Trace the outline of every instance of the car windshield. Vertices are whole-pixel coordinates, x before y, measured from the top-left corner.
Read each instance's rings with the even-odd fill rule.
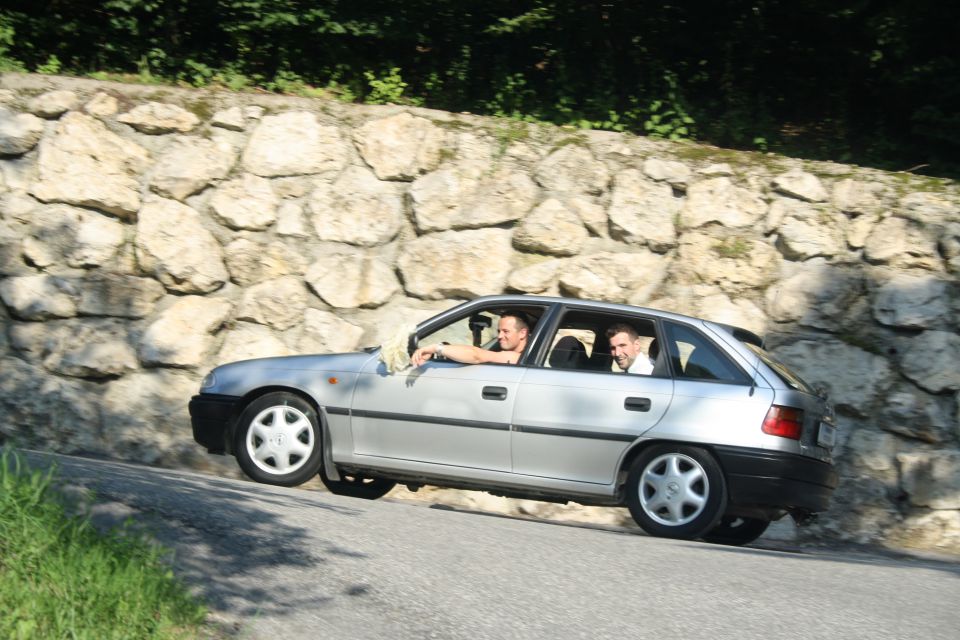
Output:
[[[778,375],[784,383],[795,389],[806,393],[815,394],[813,388],[788,367],[762,348],[747,342],[743,342],[749,349],[760,357],[760,359]]]

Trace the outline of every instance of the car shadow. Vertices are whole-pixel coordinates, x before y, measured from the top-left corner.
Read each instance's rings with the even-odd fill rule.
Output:
[[[761,539],[747,545],[735,546],[698,541],[657,539],[663,542],[700,550],[706,549],[715,552],[756,556],[776,561],[786,556],[811,561],[906,568],[915,569],[920,567],[938,570],[960,577],[960,557],[923,552],[912,552],[851,543],[811,543],[765,539]],[[596,530],[604,533],[642,538],[653,538],[640,529],[573,521],[555,520],[531,516],[508,514],[426,502],[395,500],[404,503],[431,509],[534,523],[540,525]]]

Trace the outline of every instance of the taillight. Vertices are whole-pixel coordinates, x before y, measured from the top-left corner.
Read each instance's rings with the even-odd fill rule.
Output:
[[[770,407],[764,420],[762,427],[762,431],[767,434],[797,440],[801,437],[803,422],[803,411],[798,409],[775,405]]]

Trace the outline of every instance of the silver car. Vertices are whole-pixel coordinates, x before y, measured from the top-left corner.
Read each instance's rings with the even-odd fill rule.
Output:
[[[759,537],[771,522],[789,514],[801,523],[827,507],[838,480],[830,457],[836,434],[831,407],[794,373],[763,350],[761,339],[749,331],[672,313],[594,301],[521,295],[477,297],[420,324],[409,338],[409,353],[419,344],[468,344],[495,351],[497,319],[506,314],[526,318],[531,329],[518,364],[462,364],[436,357],[421,366],[390,372],[379,346],[348,354],[287,356],[234,362],[213,369],[189,404],[195,440],[213,454],[234,454],[243,472],[258,482],[287,486],[299,485],[317,475],[333,493],[371,499],[381,497],[399,482],[415,490],[425,484],[490,492],[501,496],[596,505],[626,506],[640,527],[651,535],[743,545]],[[620,323],[633,327],[651,364],[644,375],[622,372],[612,357],[608,329]]]

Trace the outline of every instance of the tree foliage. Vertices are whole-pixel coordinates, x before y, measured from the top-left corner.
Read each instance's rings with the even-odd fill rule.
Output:
[[[0,11],[0,68],[55,69],[66,73],[125,72],[200,85],[218,83],[235,88],[256,85],[280,91],[309,87],[329,88],[347,99],[412,102],[449,110],[491,114],[676,138],[692,138],[734,148],[761,148],[810,157],[904,169],[920,165],[930,174],[960,174],[960,63],[952,51],[960,5],[929,0],[856,0],[840,3],[824,0],[716,0],[706,3],[653,4],[635,0],[362,0],[8,0]]]

